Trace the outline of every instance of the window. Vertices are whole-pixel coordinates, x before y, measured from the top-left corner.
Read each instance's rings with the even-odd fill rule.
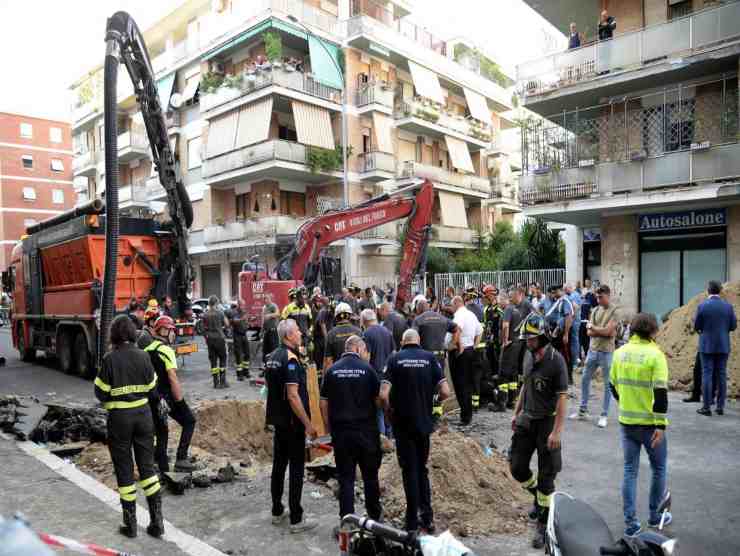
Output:
[[[279,126],[278,131],[278,138],[283,140],[292,141],[297,141],[297,133],[295,129],[291,129],[285,126]]]
[[[306,202],[306,198],[305,193],[281,190],[280,193],[280,213],[283,215],[287,215],[297,217],[304,217],[306,214],[306,210],[305,206]]]
[[[64,191],[60,189],[53,189],[52,192],[52,202],[55,204],[64,204]]]
[[[32,138],[33,136],[33,129],[32,124],[23,122],[21,123],[20,124],[20,136],[24,138]]]
[[[62,141],[62,132],[61,128],[55,127],[51,127],[50,130],[50,141],[53,143],[61,143]]]
[[[202,147],[201,137],[198,137],[188,140],[188,146],[187,144],[188,154],[187,152],[188,160],[188,170],[197,168],[201,166],[201,145]]]
[[[23,190],[23,199],[26,200],[36,200],[36,190],[32,187],[24,187]]]
[[[51,162],[51,170],[56,172],[60,172],[64,171],[64,167],[63,163],[61,159],[52,159]]]
[[[416,148],[415,157],[415,161],[418,163],[422,163],[423,159],[423,155],[424,139],[422,136],[417,136]]]
[[[23,224],[26,229],[37,224],[37,221],[34,219],[28,218],[30,219],[25,219],[23,220]]]
[[[682,1],[677,3],[675,2],[669,6],[669,20],[685,17],[691,14],[693,10],[692,7],[692,2],[688,1]]]
[[[249,193],[244,194],[236,195],[235,199],[236,203],[236,216],[237,220],[247,219],[248,216],[249,202]]]
[[[24,169],[32,169],[33,167],[33,156],[31,155],[24,155],[20,158],[22,158],[22,165]]]

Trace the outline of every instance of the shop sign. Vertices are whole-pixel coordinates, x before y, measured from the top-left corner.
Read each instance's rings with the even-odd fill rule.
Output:
[[[600,228],[593,228],[589,229],[583,229],[583,238],[584,242],[598,242],[602,240],[602,236]]]
[[[639,218],[639,232],[646,232],[676,230],[688,230],[709,227],[726,226],[726,209],[722,208],[716,209],[705,209],[671,213],[666,213],[642,215]]]

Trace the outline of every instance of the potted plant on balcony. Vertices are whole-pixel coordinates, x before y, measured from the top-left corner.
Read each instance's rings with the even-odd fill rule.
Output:
[[[281,35],[273,31],[269,31],[264,33],[263,37],[265,45],[265,54],[271,66],[277,68],[282,67],[283,45]]]

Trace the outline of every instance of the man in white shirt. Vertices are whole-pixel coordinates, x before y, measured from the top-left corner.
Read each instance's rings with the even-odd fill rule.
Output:
[[[458,296],[453,298],[452,305],[454,312],[453,322],[457,325],[459,332],[458,349],[451,352],[450,370],[457,399],[461,409],[460,424],[464,426],[469,425],[472,420],[473,409],[472,405],[474,348],[480,341],[483,330],[482,325],[473,312],[466,308],[463,299]]]

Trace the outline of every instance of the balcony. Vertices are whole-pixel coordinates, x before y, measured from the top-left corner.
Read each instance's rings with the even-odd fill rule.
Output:
[[[497,179],[491,179],[491,192],[487,204],[489,205],[500,206],[504,214],[521,212],[520,202],[518,192],[515,184],[507,181],[500,181]]]
[[[281,215],[259,218],[252,218],[245,220],[232,222],[221,225],[215,225],[207,226],[204,230],[204,244],[209,245],[258,240],[263,242],[268,238],[273,238],[283,235],[294,235],[298,229],[307,219]]]
[[[149,146],[147,137],[145,134],[134,131],[128,131],[118,135],[118,157],[120,163],[126,163],[136,159],[144,158],[149,156]]]
[[[355,102],[359,113],[364,114],[368,112],[377,111],[392,115],[394,102],[394,93],[391,86],[387,84],[368,84],[356,92]]]
[[[242,105],[247,104],[269,94],[280,94],[287,97],[314,103],[318,101],[323,107],[337,111],[341,109],[341,91],[317,82],[311,75],[293,70],[289,71],[284,68],[275,68],[246,74],[230,79],[230,86],[223,85],[214,91],[200,95],[200,108],[205,118],[212,118]]]
[[[145,181],[146,195],[147,199],[152,200],[160,200],[166,196],[166,192],[160,183],[159,176],[155,175],[156,176],[151,176]]]
[[[468,119],[458,116],[454,116],[438,108],[430,101],[415,100],[410,102],[402,102],[395,114],[397,128],[405,130],[418,135],[428,135],[444,141],[444,136],[449,135],[465,142],[471,151],[477,151],[488,148],[492,139],[490,126],[482,124],[476,120]]]
[[[396,171],[396,163],[394,154],[377,152],[360,153],[358,157],[360,164],[360,173],[363,180],[373,182],[377,182],[394,179]]]
[[[340,169],[330,170],[312,166],[310,154],[311,148],[302,144],[281,140],[268,140],[268,141],[245,147],[211,158],[203,160],[202,175],[206,184],[216,187],[230,187],[239,181],[252,180],[269,177],[275,179],[291,179],[315,183],[323,182],[332,177],[336,178],[341,177]]]
[[[375,245],[398,245],[398,223],[389,223],[365,231],[352,237],[362,245],[370,246]]]
[[[97,166],[102,158],[102,153],[99,151],[88,151],[74,155],[72,163],[73,175],[76,177],[80,176],[93,177],[97,174]]]
[[[129,184],[119,186],[119,202],[122,209],[129,208],[134,208],[138,207],[143,208],[149,208],[147,195],[146,180],[142,180]]]
[[[430,241],[433,246],[453,248],[473,248],[478,239],[478,235],[477,231],[467,228],[463,228],[433,224]]]
[[[636,31],[617,35],[611,40],[597,42],[519,65],[517,69],[518,88],[525,93],[525,106],[545,101],[561,90],[597,81],[606,83],[625,73],[663,63],[673,57],[680,64],[674,69],[680,69],[687,62],[686,58],[702,53],[722,43],[740,38],[740,2],[732,2]],[[737,54],[733,54],[733,62],[737,60]],[[547,110],[558,110],[554,105]],[[660,80],[656,85],[662,84],[665,80]],[[597,87],[593,83],[588,87]]]
[[[481,198],[485,198],[489,196],[491,188],[490,183],[488,179],[476,176],[451,172],[442,168],[426,165],[410,161],[406,161],[400,167],[400,171],[397,178],[402,181],[416,178],[421,179],[428,179],[436,185],[448,186],[456,189],[456,192]]]

